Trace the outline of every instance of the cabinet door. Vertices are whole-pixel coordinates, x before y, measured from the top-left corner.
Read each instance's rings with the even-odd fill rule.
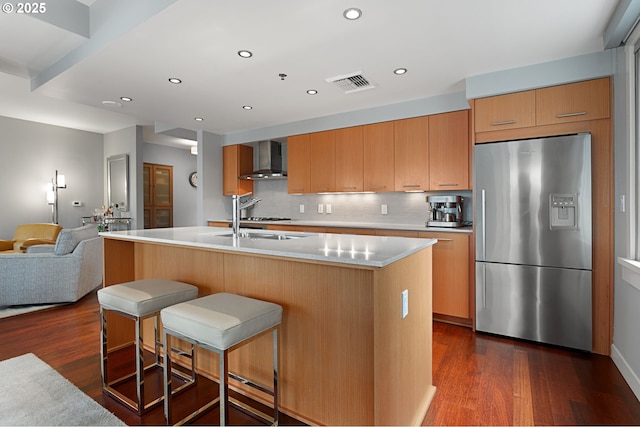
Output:
[[[483,132],[510,129],[534,126],[536,122],[535,112],[536,94],[534,90],[509,94],[477,99],[475,102],[475,132]]]
[[[295,136],[288,137],[287,143],[288,157],[288,194],[310,193],[310,138],[309,134],[304,134]]]
[[[364,191],[383,192],[394,191],[394,126],[393,122],[384,122],[363,126],[363,148],[364,182]]]
[[[442,233],[420,232],[420,237],[438,239],[438,243],[433,246],[433,286],[433,312],[435,313],[467,319],[470,318],[469,303],[470,288],[469,281],[469,252],[470,238],[468,234],[449,232]]]
[[[335,187],[337,192],[359,192],[363,191],[363,181],[364,177],[363,170],[363,130],[361,125],[356,127],[337,129],[335,133]]]
[[[253,171],[253,148],[249,146],[239,144],[237,145],[223,146],[223,194],[226,196],[239,195],[253,192],[254,186],[253,181],[237,178],[241,175],[248,174]]]
[[[469,110],[433,115],[429,116],[429,183],[431,191],[471,189],[469,177],[469,152],[470,148],[469,131]]]
[[[394,121],[394,185],[395,191],[427,190],[429,187],[429,145],[428,135],[429,121],[428,116],[400,120]]]
[[[542,125],[607,118],[610,116],[609,105],[610,82],[608,78],[599,79],[557,86],[536,90],[536,119],[538,125]]]
[[[168,166],[154,165],[152,170],[153,182],[153,204],[156,206],[168,206],[172,205],[172,167]]]
[[[309,134],[310,146],[310,191],[313,193],[326,192],[335,192],[335,134],[333,130]]]

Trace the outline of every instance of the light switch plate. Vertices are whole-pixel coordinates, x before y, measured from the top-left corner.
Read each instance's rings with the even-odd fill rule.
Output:
[[[404,290],[403,292],[402,290],[402,317],[403,319],[407,317],[409,308],[408,307],[408,290]]]
[[[332,208],[331,204],[327,204],[325,208],[326,215],[327,214],[331,214],[332,212]]]
[[[320,214],[322,214],[324,212],[323,205],[324,204],[318,204],[317,212]]]
[[[386,204],[382,204],[381,207],[381,214],[383,215],[387,215],[388,213],[388,206]]]
[[[304,213],[305,209],[305,208],[304,204],[300,204],[299,207],[299,213]]]

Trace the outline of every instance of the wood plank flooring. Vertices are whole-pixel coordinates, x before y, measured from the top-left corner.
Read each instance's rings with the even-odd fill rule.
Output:
[[[640,425],[640,403],[635,397],[610,358],[475,333],[467,328],[436,322],[433,326],[433,381],[438,390],[422,425]],[[98,303],[94,291],[77,303],[8,318],[0,319],[0,361],[31,352],[46,362],[86,393],[130,425],[159,425],[164,423],[161,407],[140,417],[102,393],[100,375]],[[177,411],[196,400],[206,399],[217,394],[216,384],[202,380],[197,389],[190,390],[176,399]],[[231,411],[231,424],[260,425],[258,421],[238,411]],[[212,411],[198,420],[197,424],[217,424],[218,412]],[[300,425],[297,420],[283,415],[281,425]]]

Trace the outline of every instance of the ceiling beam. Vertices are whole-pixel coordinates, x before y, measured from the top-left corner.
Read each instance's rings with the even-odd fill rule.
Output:
[[[640,1],[634,0],[620,0],[603,34],[604,49],[616,48],[623,44],[637,23],[640,16]]]
[[[90,38],[90,7],[75,0],[59,0],[54,3],[42,3],[46,8],[45,13],[30,14],[30,16],[86,38]]]
[[[90,8],[90,38],[85,43],[74,50],[31,79],[31,91],[35,90],[78,63],[104,48],[131,30],[177,1],[178,0],[97,0]]]

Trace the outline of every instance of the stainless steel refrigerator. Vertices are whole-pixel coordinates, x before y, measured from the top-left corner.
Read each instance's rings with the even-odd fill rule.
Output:
[[[591,182],[591,140],[590,133],[546,138],[479,144],[474,147],[474,175],[476,242],[476,330],[485,332],[590,351],[592,347],[592,209]]]

